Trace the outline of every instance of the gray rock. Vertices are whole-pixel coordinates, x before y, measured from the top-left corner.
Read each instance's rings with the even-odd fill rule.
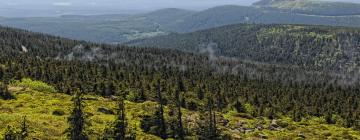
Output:
[[[274,131],[278,131],[282,128],[277,124],[276,120],[272,120],[272,121],[269,127],[269,130]]]
[[[263,134],[259,134],[260,138],[263,140],[269,139],[267,138],[269,137]]]
[[[100,109],[99,107],[97,111],[105,114],[109,114],[114,115],[115,113],[113,111],[106,108],[101,107]]]
[[[306,138],[304,134],[303,133],[299,133],[297,136],[305,139]]]

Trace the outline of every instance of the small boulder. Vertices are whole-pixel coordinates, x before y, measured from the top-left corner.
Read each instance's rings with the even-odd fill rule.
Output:
[[[244,126],[246,123],[247,122],[240,121],[236,123],[235,126],[236,128],[240,128]]]
[[[269,125],[269,130],[274,131],[278,131],[282,128],[277,124],[277,121],[276,120],[272,120],[270,126]]]
[[[260,131],[261,131],[265,128],[261,125],[257,125],[259,126],[256,126],[256,129]]]
[[[297,136],[304,139],[306,138],[304,134],[303,133],[299,133]]]
[[[97,111],[105,114],[109,114],[114,115],[115,113],[113,111],[106,108],[101,107],[100,109],[99,107]]]
[[[100,100],[94,97],[84,97],[83,100],[93,101],[97,101]]]
[[[248,133],[253,132],[256,130],[252,128],[244,128],[244,133]]]

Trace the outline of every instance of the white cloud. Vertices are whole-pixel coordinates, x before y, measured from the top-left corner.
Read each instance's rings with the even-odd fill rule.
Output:
[[[70,2],[55,2],[53,3],[52,4],[52,5],[57,6],[70,6],[73,4]]]

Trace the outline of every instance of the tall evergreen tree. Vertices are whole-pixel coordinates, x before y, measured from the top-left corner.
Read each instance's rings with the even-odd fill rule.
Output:
[[[200,120],[198,134],[201,140],[215,140],[220,139],[220,133],[217,127],[216,122],[216,113],[213,111],[214,105],[212,98],[209,96],[207,99],[207,103],[205,107],[205,113],[203,110],[202,113],[200,115]]]
[[[240,101],[238,99],[234,105],[234,107],[238,113],[245,113],[246,111],[244,107]]]
[[[118,102],[118,108],[117,119],[115,123],[115,132],[114,130],[115,134],[115,139],[118,140],[125,140],[126,134],[126,130],[127,126],[125,110],[125,103],[123,98],[121,96]]]
[[[2,81],[5,75],[5,73],[4,69],[0,66],[0,81]]]
[[[80,89],[76,89],[74,94],[73,101],[74,106],[70,116],[68,119],[70,126],[67,130],[69,139],[74,140],[87,140],[88,138],[84,131],[85,131],[85,115],[83,111],[84,107],[82,99],[82,93],[78,90]]]
[[[161,82],[159,79],[157,82],[157,87],[156,89],[158,101],[159,105],[158,110],[155,115],[157,115],[159,120],[158,121],[159,124],[158,125],[160,129],[159,132],[160,130],[159,134],[162,139],[166,139],[167,137],[166,127],[165,123],[164,112],[164,107],[163,100],[161,92]]]
[[[124,100],[127,93],[123,90],[124,88],[122,84],[119,87],[120,90],[118,90],[115,86],[113,87],[111,92],[118,96],[118,102],[117,100],[118,105],[117,110],[117,117],[115,121],[110,127],[105,130],[104,139],[126,140],[133,140],[137,137],[136,136],[133,132],[135,131],[129,130],[127,129],[128,125],[126,119],[125,101]],[[129,132],[129,134],[126,133]]]
[[[15,98],[15,97],[8,89],[8,88],[7,84],[1,83],[0,84],[0,98],[6,100],[16,99]]]
[[[180,101],[181,103],[180,96],[180,91],[176,91],[175,97],[176,101],[177,110],[178,114],[177,112],[178,127],[177,129],[178,137],[180,140],[184,140],[184,130],[182,120],[182,116],[181,105]]]

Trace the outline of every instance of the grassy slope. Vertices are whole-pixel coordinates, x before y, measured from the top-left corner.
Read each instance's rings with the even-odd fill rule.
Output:
[[[67,118],[70,112],[72,105],[71,96],[59,93],[53,93],[34,90],[30,85],[26,88],[22,85],[17,83],[11,85],[9,89],[16,95],[17,99],[8,101],[0,100],[0,139],[2,138],[7,126],[10,125],[17,126],[22,117],[26,116],[29,121],[30,129],[30,137],[40,139],[65,139],[64,132],[68,126],[67,122]],[[308,139],[344,139],[353,138],[360,139],[360,132],[345,128],[340,127],[336,125],[328,125],[324,123],[324,119],[320,118],[310,118],[301,122],[294,122],[286,116],[276,122],[283,127],[277,131],[272,131],[267,128],[271,125],[271,120],[260,118],[252,118],[245,114],[239,114],[231,111],[221,116],[230,121],[228,125],[224,126],[219,122],[219,126],[227,133],[238,139],[244,138],[249,139],[258,139],[261,135],[266,136],[270,139],[300,139],[299,134],[303,134]],[[89,115],[88,122],[91,122],[87,130],[87,132],[92,139],[99,138],[106,126],[115,119],[115,115],[106,115],[97,111],[98,107],[104,107],[115,111],[116,107],[116,102],[100,97],[88,95],[86,98],[95,100],[85,100],[86,105],[85,112]],[[142,132],[140,128],[140,120],[142,115],[150,115],[155,109],[156,103],[152,102],[138,103],[126,102],[127,117],[129,125],[133,130],[136,126],[137,139],[159,139],[158,137],[148,134]],[[184,110],[184,126],[192,126],[194,123],[194,118],[197,118],[198,113]],[[262,127],[265,129],[256,129],[255,131],[243,134],[238,129],[242,123],[242,128],[251,128]],[[65,116],[56,116],[51,113],[56,110],[61,110],[65,112]]]

